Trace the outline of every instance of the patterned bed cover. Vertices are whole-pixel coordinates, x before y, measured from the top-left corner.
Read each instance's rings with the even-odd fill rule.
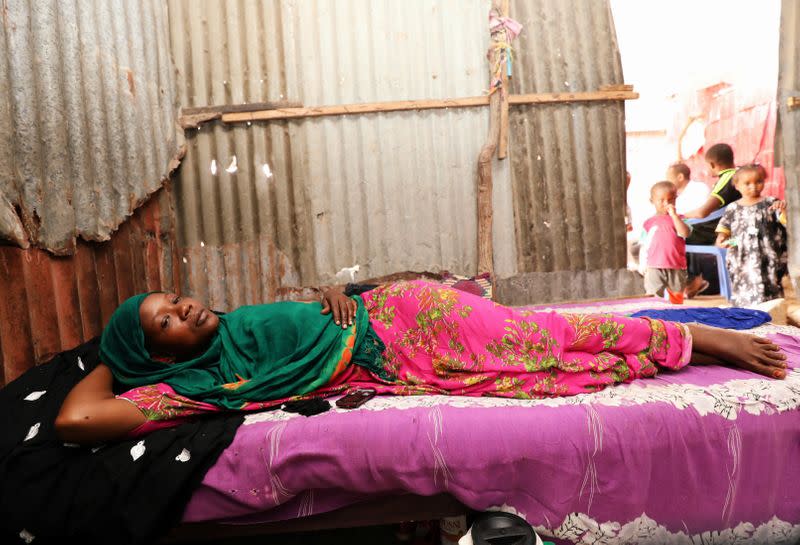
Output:
[[[785,381],[773,381],[742,371],[714,366],[692,368],[608,389],[597,394],[542,400],[521,400],[436,396],[375,398],[357,410],[335,410],[309,418],[277,411],[249,415],[232,444],[208,472],[184,514],[184,521],[226,520],[238,523],[278,521],[322,513],[375,498],[405,493],[428,495],[446,492],[476,511],[503,505],[519,513],[544,534],[569,543],[666,543],[741,544],[797,543],[800,538],[800,338],[800,329],[766,324],[752,332],[775,337],[789,353],[792,370]]]

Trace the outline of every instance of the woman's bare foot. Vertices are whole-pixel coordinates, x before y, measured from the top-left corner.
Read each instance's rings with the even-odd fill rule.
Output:
[[[712,363],[716,360],[772,378],[783,379],[786,375],[786,357],[779,347],[767,339],[748,334],[696,324],[687,324],[693,337],[693,350],[692,361],[698,363]]]

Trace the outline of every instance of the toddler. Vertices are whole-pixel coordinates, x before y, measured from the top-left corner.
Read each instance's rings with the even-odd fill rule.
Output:
[[[677,187],[669,181],[659,181],[651,187],[650,200],[656,210],[656,214],[644,222],[644,236],[646,249],[646,268],[644,275],[645,293],[663,296],[665,288],[676,294],[682,294],[687,282],[687,265],[685,251],[685,238],[690,234],[691,229],[676,212],[675,205],[677,197]]]
[[[731,277],[732,301],[736,306],[748,306],[784,296],[781,278],[788,273],[787,244],[787,235],[785,227],[785,202],[774,198],[761,196],[765,181],[765,170],[758,165],[746,165],[738,170],[733,178],[733,183],[742,196],[739,200],[729,205],[716,228],[717,236],[716,245],[727,249],[726,264]]]

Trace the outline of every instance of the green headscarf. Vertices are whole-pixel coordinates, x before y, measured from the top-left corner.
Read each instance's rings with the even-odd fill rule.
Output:
[[[114,313],[102,334],[100,352],[101,361],[110,367],[117,381],[129,388],[162,382],[169,384],[175,391],[192,399],[231,409],[237,409],[252,401],[266,401],[308,393],[322,386],[351,362],[380,371],[379,357],[384,347],[369,325],[368,315],[360,297],[353,296],[358,305],[354,325],[345,329],[335,324],[330,314],[321,315],[321,303],[282,302],[242,307],[230,313],[221,315],[218,330],[205,352],[190,360],[168,363],[153,359],[147,350],[139,315],[139,307],[148,294],[140,294],[127,299]]]

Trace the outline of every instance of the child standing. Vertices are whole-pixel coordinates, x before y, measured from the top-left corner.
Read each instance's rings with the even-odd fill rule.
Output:
[[[650,199],[656,210],[656,214],[644,222],[647,267],[644,276],[645,293],[663,296],[665,288],[674,293],[683,293],[687,280],[687,267],[685,251],[685,238],[690,235],[691,229],[676,212],[675,205],[677,197],[677,187],[669,181],[662,181],[652,185]]]
[[[783,297],[782,277],[788,273],[787,258],[787,236],[785,226],[785,202],[774,198],[761,196],[765,181],[764,169],[756,165],[749,165],[739,168],[732,181],[743,197],[730,205],[718,224],[716,245],[727,249],[727,267],[731,277],[732,293],[732,302],[738,306],[752,305],[772,299]]]

